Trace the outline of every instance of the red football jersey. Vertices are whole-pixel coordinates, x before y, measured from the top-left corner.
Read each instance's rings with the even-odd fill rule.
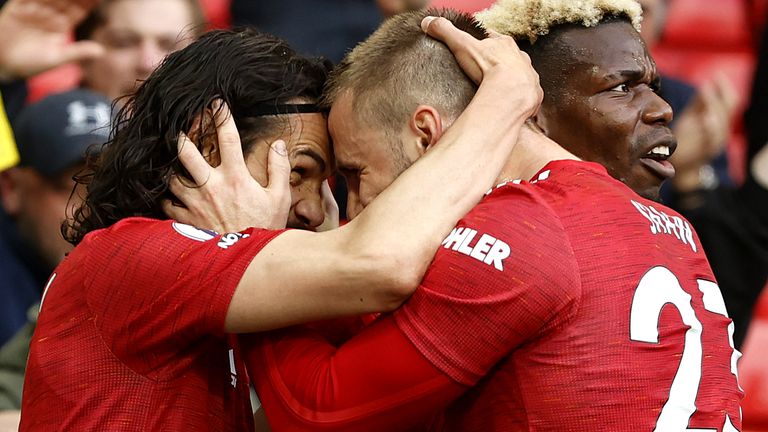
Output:
[[[728,317],[721,294],[694,230],[679,214],[659,204],[640,198],[597,164],[573,161],[550,162],[532,182],[518,185],[543,198],[562,223],[569,240],[557,246],[571,249],[580,269],[580,292],[577,310],[566,319],[530,333],[472,389],[445,410],[444,415],[433,423],[433,429],[464,431],[706,431],[734,432],[741,429],[740,401],[744,394],[738,385],[736,363],[740,355],[732,346],[733,323]],[[490,349],[500,349],[494,342],[514,315],[521,305],[510,302],[477,316],[476,293],[465,292],[455,279],[478,277],[473,271],[476,262],[467,251],[476,249],[481,240],[454,231],[444,244],[453,254],[439,253],[423,285],[405,307],[396,314],[398,324],[425,357],[446,374],[468,384],[486,369]],[[505,296],[511,287],[489,281],[483,296]],[[530,245],[510,239],[512,257]],[[544,254],[538,258],[558,271],[559,262]],[[463,264],[443,265],[463,253]],[[465,229],[476,230],[471,222]]]
[[[123,431],[240,431],[253,429],[248,383],[236,337],[224,334],[225,317],[234,291],[250,261],[278,232],[253,229],[221,236],[178,223],[130,217],[109,228],[91,233],[56,269],[44,293],[39,320],[31,344],[23,396],[21,431],[86,430]]]

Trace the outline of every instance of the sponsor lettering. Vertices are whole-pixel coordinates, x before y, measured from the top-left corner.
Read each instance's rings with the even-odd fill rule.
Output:
[[[508,244],[488,234],[483,233],[478,237],[478,231],[465,227],[456,227],[441,244],[446,249],[451,249],[465,255],[492,266],[498,270],[503,272],[503,261],[510,256],[511,250]],[[477,238],[474,243],[471,242]]]
[[[217,244],[217,246],[223,249],[226,249],[232,246],[240,240],[246,238],[250,236],[249,234],[233,233],[228,233],[223,235]]]

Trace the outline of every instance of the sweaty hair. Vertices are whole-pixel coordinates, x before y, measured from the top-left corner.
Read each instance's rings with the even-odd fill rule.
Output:
[[[324,105],[329,106],[343,93],[350,91],[353,96],[353,108],[358,119],[366,125],[378,128],[390,137],[399,132],[414,109],[421,104],[433,106],[445,116],[458,116],[469,103],[477,90],[474,83],[465,75],[452,54],[445,45],[427,36],[422,31],[420,25],[423,18],[430,15],[444,17],[453,22],[456,27],[469,33],[477,39],[484,39],[488,35],[470,15],[446,9],[429,9],[400,14],[388,19],[365,41],[361,43],[346,56],[332,74],[325,92]],[[393,145],[393,149],[397,152],[400,145]]]
[[[617,21],[625,21],[632,25],[638,32],[641,19],[641,6],[634,0],[499,0],[493,6],[476,14],[476,18],[488,29],[513,37],[517,42],[521,50],[529,55],[535,70],[539,73],[540,83],[544,92],[544,104],[555,106],[565,98],[570,97],[569,86],[563,85],[575,71],[577,64],[573,57],[580,54],[561,39],[560,35],[569,29],[594,27],[602,23]]]
[[[120,1],[133,1],[131,0],[101,0],[98,4],[91,12],[76,28],[74,34],[76,40],[87,40],[91,38],[94,31],[105,24],[107,19],[108,9],[114,4]],[[205,32],[207,22],[200,4],[200,0],[181,0],[187,5],[192,17],[191,27],[187,29],[183,29],[180,37],[187,36],[183,33],[189,32],[189,36],[195,39],[199,37]]]
[[[98,160],[89,162],[89,171],[75,179],[78,183],[88,185],[84,202],[62,227],[63,236],[73,244],[79,243],[88,232],[107,227],[124,218],[135,216],[165,219],[161,206],[162,199],[173,199],[168,187],[170,177],[175,173],[190,178],[178,159],[177,143],[180,132],[199,131],[198,146],[210,139],[215,139],[216,129],[210,110],[214,101],[220,98],[228,105],[237,125],[246,154],[257,139],[275,136],[288,120],[286,115],[264,115],[279,112],[278,106],[299,101],[313,103],[319,101],[331,64],[327,60],[306,58],[297,54],[287,43],[273,36],[250,29],[209,32],[187,47],[169,55],[139,88],[136,93],[119,112],[113,126],[110,140],[104,147]]]
[[[578,24],[584,27],[593,27],[605,19],[620,16],[627,18],[638,32],[640,28],[642,10],[637,0],[499,0],[493,6],[476,14],[476,18],[480,21],[485,28],[492,29],[499,33],[511,36],[518,41],[528,40],[532,45],[541,36],[548,34],[552,28],[562,24]]]

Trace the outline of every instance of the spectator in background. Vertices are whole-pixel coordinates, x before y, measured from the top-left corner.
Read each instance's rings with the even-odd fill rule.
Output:
[[[73,176],[84,167],[87,148],[107,141],[110,123],[110,101],[101,94],[80,89],[50,96],[23,110],[14,126],[20,157],[20,165],[0,173],[0,194],[3,209],[8,216],[0,227],[0,250],[13,255],[9,263],[20,262],[23,268],[2,270],[3,297],[0,302],[4,341],[29,319],[30,323],[0,350],[0,410],[19,409],[24,369],[28,353],[29,342],[37,315],[37,305],[46,282],[52,271],[73,247],[61,235],[61,225],[68,207],[80,205],[81,195],[73,192],[75,184]]]
[[[98,0],[82,0],[75,2],[67,0],[53,0],[46,2],[38,0],[11,0],[3,3],[0,20],[3,36],[0,40],[0,89],[3,95],[3,104],[9,118],[13,119],[23,106],[26,96],[26,86],[23,80],[37,74],[66,63],[97,57],[103,54],[103,48],[96,43],[89,41],[70,43],[72,27],[86,16]],[[16,163],[16,158],[5,158],[11,151],[6,140],[0,147],[0,171]]]
[[[30,22],[22,22],[26,27],[21,31],[24,37],[18,45],[24,49],[12,46],[0,47],[6,50],[10,66],[0,70],[0,76],[23,77],[42,71],[47,63],[60,57],[59,62],[80,60],[83,68],[83,86],[105,96],[111,101],[133,92],[136,87],[168,53],[185,46],[204,31],[204,19],[197,0],[104,0],[88,14],[81,6],[70,16],[56,16],[61,7],[46,17],[46,22],[60,21],[44,35],[35,34]],[[16,289],[3,289],[2,294],[10,296],[2,306],[7,312],[0,321],[0,343],[4,343],[21,325],[31,301],[36,302],[49,273],[63,256],[55,248],[66,248],[67,244],[58,232],[46,231],[44,235],[36,235],[31,227],[37,227],[39,220],[32,219],[33,213],[18,215],[10,214],[26,232],[17,233],[14,225],[3,212],[11,212],[7,204],[0,209],[0,223],[6,244],[27,244],[38,250],[31,254],[18,254],[23,259],[19,264],[9,258],[5,274],[22,275],[26,273],[23,269],[33,269],[31,278],[19,276],[8,279],[17,281]],[[14,169],[4,174],[5,184],[21,190],[38,187],[29,176],[17,177]],[[75,32],[78,43],[67,45],[52,53],[34,49],[35,43],[55,46],[67,43],[69,29],[64,24],[73,24],[81,21]],[[19,8],[10,8],[17,18],[37,17]],[[10,200],[11,187],[7,185],[2,192],[4,201]],[[57,228],[63,218],[63,211],[53,213]],[[67,197],[73,186],[69,172],[66,191]],[[16,64],[23,61],[33,64],[25,69]],[[47,54],[36,59],[29,52]],[[29,264],[38,261],[38,256],[45,257],[41,264]],[[39,153],[46,153],[46,148],[38,148]],[[51,243],[42,246],[41,241]]]
[[[205,20],[198,0],[104,0],[76,29],[75,36],[78,41],[94,41],[104,47],[104,55],[81,62],[83,74],[81,86],[101,93],[113,100],[134,92],[140,82],[145,79],[164,58],[168,54],[186,46],[202,34],[205,30]]]
[[[4,91],[13,83],[68,62],[97,58],[105,53],[103,47],[91,41],[69,43],[71,31],[90,11],[99,0],[9,0],[0,11],[0,29],[3,33],[0,43],[0,82]],[[47,274],[43,275],[45,264],[39,264],[43,259],[35,258],[33,252],[23,244],[22,238],[10,218],[3,211],[6,201],[21,213],[23,209],[36,206],[30,202],[37,200],[42,208],[58,200],[56,191],[45,187],[45,179],[38,178],[40,187],[50,191],[44,194],[47,198],[19,194],[16,185],[10,185],[15,191],[12,197],[6,197],[4,192],[0,192],[3,204],[0,209],[0,297],[2,316],[0,323],[0,341],[4,342],[25,320],[26,306],[38,300],[42,288],[41,279],[47,278]],[[0,430],[17,430],[19,411],[7,409],[17,408],[28,342],[18,342],[30,337],[22,330],[0,352]],[[25,168],[6,170],[18,163],[18,155],[11,131],[3,117],[4,128],[0,146],[2,163],[0,177],[4,190],[10,181],[25,176]],[[30,261],[39,263],[31,265],[36,269],[29,268]],[[26,159],[26,148],[21,155]],[[63,217],[64,209],[57,211]],[[62,237],[57,232],[54,237]]]
[[[718,75],[699,88],[695,88],[690,84],[666,75],[662,71],[660,95],[672,106],[674,117],[671,126],[678,140],[678,146],[674,155],[670,159],[676,170],[675,177],[665,185],[662,195],[662,201],[674,208],[681,210],[696,205],[690,193],[702,188],[713,189],[719,184],[732,184],[728,171],[728,164],[723,150],[729,136],[738,100],[736,91],[728,79],[722,75]],[[643,11],[641,34],[650,49],[661,39],[666,23],[668,0],[639,0]]]
[[[0,81],[5,82],[26,78],[64,63],[96,57],[103,53],[103,48],[92,42],[69,43],[69,34],[76,24],[87,15],[98,0],[85,0],[74,2],[67,0],[9,0],[0,11],[0,28],[5,36],[0,39]],[[3,307],[10,311],[14,299],[18,299],[21,306],[12,313],[4,312],[0,321],[0,343],[5,342],[22,323],[19,319],[24,317],[31,293],[38,297],[43,286],[36,279],[44,281],[47,275],[36,277],[23,260],[19,261],[16,251],[8,247],[21,237],[0,206],[0,289],[0,299]],[[12,153],[14,157],[1,167],[2,172],[19,161],[12,135],[8,132],[3,138],[2,151]],[[3,178],[8,179],[12,174],[2,173]],[[14,281],[14,291],[9,284]]]
[[[42,6],[33,0],[10,2],[4,10],[2,23],[9,27],[7,32],[17,32],[19,37],[0,42],[0,53],[5,64],[0,69],[0,80],[9,80],[28,77],[55,65],[80,59],[83,70],[83,86],[104,95],[111,101],[132,92],[136,87],[168,53],[185,46],[204,31],[204,20],[198,0],[106,0],[99,2],[90,1],[90,6],[99,3],[94,9],[88,8],[87,2],[72,7],[68,5],[55,7]],[[33,214],[8,214],[11,189],[20,191],[37,187],[31,176],[17,176],[18,169],[4,173],[3,206],[0,210],[0,224],[5,245],[26,244],[38,249],[35,253],[4,253],[4,275],[11,275],[5,281],[16,280],[16,288],[4,287],[1,293],[6,296],[2,306],[6,312],[0,320],[0,344],[5,342],[21,325],[31,301],[37,301],[48,273],[62,258],[49,256],[55,248],[52,244],[40,246],[38,241],[67,244],[58,232],[32,238],[31,226],[37,226],[37,221],[28,218]],[[77,43],[68,45],[70,27],[79,22],[79,26],[75,29]],[[8,219],[15,219],[27,226],[19,226],[27,232],[17,233],[15,224]],[[58,225],[63,217],[63,212],[54,213]],[[42,250],[44,259],[41,264],[29,264],[37,261]],[[43,30],[36,27],[38,20],[43,23]],[[13,256],[23,259],[19,262],[13,261]],[[39,148],[39,153],[45,153],[47,149]]]

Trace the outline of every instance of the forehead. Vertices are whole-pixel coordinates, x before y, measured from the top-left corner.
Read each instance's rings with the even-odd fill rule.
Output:
[[[357,136],[359,132],[356,126],[355,115],[353,108],[353,96],[348,91],[340,95],[332,105],[329,115],[328,122],[328,127],[331,138],[333,139],[335,156],[337,160],[337,164],[342,165],[352,163],[352,159],[358,159],[361,155],[357,145],[358,141]]]
[[[321,156],[327,161],[331,152],[326,119],[321,113],[305,113],[303,114],[292,114],[288,116],[289,120],[289,127],[281,134],[280,138],[285,140],[289,152],[294,152],[303,148],[311,147],[315,152],[321,152]]]
[[[559,37],[560,41],[568,48],[572,59],[575,63],[585,67],[576,69],[590,74],[618,70],[635,70],[639,68],[643,70],[650,70],[656,68],[640,35],[629,22],[619,20],[602,23],[592,28],[575,27],[564,30]]]
[[[178,33],[193,22],[193,13],[189,2],[185,0],[116,0],[105,7],[104,14],[104,27],[115,29],[126,29],[162,31]]]
[[[332,105],[329,117],[329,130],[332,137],[337,166],[341,169],[361,169],[365,168],[377,172],[382,169],[387,169],[392,163],[392,150],[386,134],[376,127],[374,123],[368,123],[355,112],[354,98],[349,92],[338,98]]]

